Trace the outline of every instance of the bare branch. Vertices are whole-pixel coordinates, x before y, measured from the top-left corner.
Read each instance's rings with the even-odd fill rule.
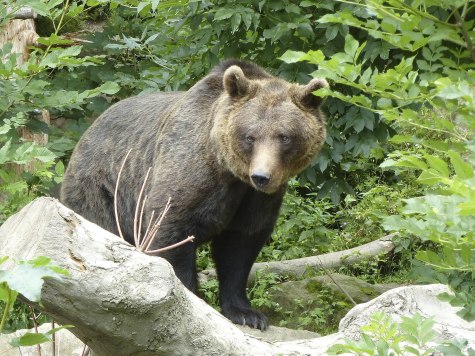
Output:
[[[157,219],[157,222],[153,225],[151,230],[150,230],[148,235],[144,237],[144,240],[143,245],[145,246],[144,250],[147,251],[150,247],[151,244],[154,240],[163,220],[165,216],[169,210],[171,206],[170,201],[171,203],[171,198],[170,196],[165,206],[163,211],[162,211]]]
[[[193,242],[195,238],[194,236],[188,236],[186,239],[172,245],[162,248],[154,250],[145,250],[144,252],[151,255],[154,254],[167,251],[173,249],[189,242]]]
[[[114,193],[114,211],[117,228],[119,236],[124,240],[125,240],[120,227],[120,223],[118,213],[118,191],[120,180],[121,175],[127,159],[132,150],[131,148],[127,153],[123,161],[117,177],[116,185]]]
[[[141,234],[144,211],[148,196],[147,195],[142,199],[143,195],[152,167],[149,167],[146,174],[138,196],[135,211],[133,225],[133,230],[134,244],[139,251],[152,255],[178,247],[186,243],[194,241],[194,237],[190,236],[184,240],[170,246],[159,249],[148,251],[151,245],[156,237],[162,222],[170,208],[171,197],[170,196],[164,208],[153,224],[153,219],[155,211],[152,211],[149,223],[142,240]],[[120,225],[118,210],[118,193],[120,182],[120,178],[127,159],[132,150],[131,148],[127,153],[123,161],[119,171],[114,193],[114,211],[117,228],[120,237],[125,241]]]
[[[135,246],[139,247],[141,246],[140,241],[140,232],[142,219],[142,215],[141,215],[140,216],[140,223],[138,222],[139,218],[139,212],[142,211],[143,215],[143,207],[142,205],[142,210],[140,207],[142,200],[142,196],[152,167],[149,167],[146,174],[138,197],[135,211],[134,224],[133,231],[134,229],[134,238]]]
[[[144,237],[148,236],[150,229],[152,225],[153,219],[155,212],[155,210],[153,210],[151,214],[151,216],[149,220],[149,223],[145,232]]]

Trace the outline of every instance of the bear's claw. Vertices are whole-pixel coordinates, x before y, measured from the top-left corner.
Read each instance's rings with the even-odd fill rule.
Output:
[[[229,307],[222,311],[222,314],[232,321],[233,323],[243,325],[247,325],[253,328],[259,329],[263,331],[267,330],[268,326],[268,319],[264,314],[259,311],[255,310],[251,308],[245,308]]]

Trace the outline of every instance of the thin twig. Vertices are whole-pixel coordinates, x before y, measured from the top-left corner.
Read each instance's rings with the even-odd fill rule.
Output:
[[[141,221],[142,217],[140,215],[140,227],[138,222],[139,218],[140,207],[142,200],[142,196],[152,167],[149,167],[146,174],[138,197],[135,211],[134,222],[133,231],[134,229],[134,238],[135,246],[139,247],[140,246],[139,235],[138,229],[141,228]]]
[[[164,208],[164,209],[153,223],[153,219],[155,211],[152,211],[149,223],[142,240],[141,234],[144,210],[148,196],[146,195],[142,200],[142,198],[152,167],[149,167],[146,174],[138,196],[135,211],[133,225],[133,237],[136,248],[140,251],[149,254],[154,254],[170,250],[177,247],[194,240],[194,236],[190,236],[182,241],[166,247],[149,251],[149,249],[158,232],[162,222],[170,208],[171,197],[170,196]],[[118,191],[120,183],[120,178],[127,159],[132,149],[130,149],[127,153],[123,161],[118,174],[114,195],[114,210],[117,229],[120,237],[124,240],[124,237],[121,230],[118,212]]]
[[[319,266],[324,272],[332,281],[346,296],[353,304],[353,305],[357,305],[357,303],[355,301],[343,287],[335,280],[321,262],[318,262]]]
[[[475,49],[470,35],[467,30],[465,26],[465,21],[466,9],[468,4],[467,2],[464,6],[462,13],[464,15],[461,15],[456,7],[453,8],[454,12],[453,13],[457,22],[456,24],[459,29],[466,44],[466,46],[470,54],[471,58],[475,61]]]
[[[189,242],[193,242],[195,238],[194,236],[188,236],[187,238],[179,242],[169,246],[163,248],[147,251],[149,250],[143,251],[147,254],[154,254],[164,252],[173,249]]]
[[[160,214],[158,222],[152,227],[152,231],[150,231],[150,236],[147,237],[148,243],[145,245],[144,243],[145,249],[145,251],[149,250],[150,247],[155,238],[158,231],[164,218],[168,212],[171,206],[170,201],[171,201],[171,197],[169,197],[169,198],[161,214]]]
[[[146,230],[144,234],[144,239],[147,236],[150,230],[150,228],[152,225],[153,218],[155,213],[155,210],[153,210],[151,214],[151,216],[149,222],[149,223]]]
[[[29,306],[30,311],[32,316],[32,319],[34,327],[35,333],[38,334],[38,325],[37,320],[33,307]],[[37,344],[37,350],[38,356],[41,356],[41,348],[40,344]]]
[[[163,215],[161,214],[160,214],[151,225],[151,228],[144,237],[144,241],[143,239],[142,244],[140,247],[140,250],[143,251],[147,250],[152,242],[154,241],[154,238],[160,226],[160,221]]]
[[[118,191],[120,180],[121,175],[127,159],[132,149],[130,149],[127,153],[123,161],[120,169],[118,175],[115,189],[114,194],[114,211],[117,228],[120,237],[124,240],[125,240],[120,227],[120,223],[118,213],[118,200],[117,195],[118,197]]]
[[[55,338],[56,333],[54,332],[52,335],[52,356],[55,356],[56,354],[56,336]],[[51,323],[53,330],[55,327],[55,322],[53,319]]]
[[[140,213],[139,217],[138,232],[138,236],[137,241],[138,239],[138,244],[141,245],[143,237],[141,236],[142,228],[142,223],[144,211],[147,199],[148,199],[148,195],[145,195],[145,196],[141,205]],[[143,235],[146,236],[146,234]]]
[[[162,222],[164,218],[171,206],[170,201],[171,203],[171,198],[170,196],[165,206],[163,211],[161,212],[157,218],[155,224],[154,222],[151,228],[151,229],[145,237],[144,235],[144,239],[141,246],[143,251],[144,251],[148,250],[155,237]]]
[[[88,356],[89,354],[89,350],[90,350],[88,346],[86,345],[88,344],[84,344],[84,346],[81,356]]]

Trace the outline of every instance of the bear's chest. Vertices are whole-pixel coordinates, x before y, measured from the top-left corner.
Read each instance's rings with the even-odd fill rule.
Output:
[[[240,182],[236,182],[231,184],[224,184],[209,190],[202,198],[195,208],[192,215],[194,220],[193,227],[193,232],[199,243],[208,241],[223,231],[229,226],[240,206],[242,201],[245,196],[247,191],[252,188]]]
[[[190,231],[197,239],[197,243],[204,243],[210,240],[226,231],[239,231],[244,234],[248,235],[252,235],[260,231],[272,228],[279,210],[285,188],[280,192],[273,194],[265,194],[257,191],[245,183],[239,181],[233,184],[224,185],[210,192],[196,209],[193,215],[194,222],[192,225],[194,231]]]

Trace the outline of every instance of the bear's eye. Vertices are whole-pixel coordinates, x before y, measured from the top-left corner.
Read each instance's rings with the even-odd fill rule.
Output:
[[[290,137],[285,135],[279,135],[279,137],[280,141],[284,144],[286,144],[290,143]]]
[[[254,137],[250,135],[246,135],[245,138],[246,142],[251,144],[255,142],[255,138]]]

